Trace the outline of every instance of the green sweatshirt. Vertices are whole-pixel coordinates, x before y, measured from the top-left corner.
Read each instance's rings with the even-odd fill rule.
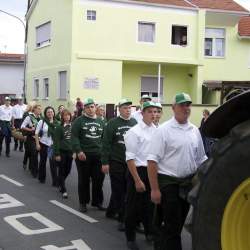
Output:
[[[74,152],[78,153],[82,151],[85,153],[99,154],[101,153],[102,145],[102,141],[104,126],[103,122],[98,118],[94,119],[95,118],[90,118],[84,115],[83,115],[79,117],[73,122],[72,131],[72,144],[73,152]]]
[[[108,122],[107,126],[105,129],[103,141],[102,159],[102,164],[104,165],[109,163],[109,160],[113,160],[118,161],[124,163],[125,161],[125,149],[126,151],[124,140],[124,136],[127,131],[132,127],[138,123],[136,121],[133,117],[129,120],[122,119],[121,117],[116,117]]]
[[[53,139],[54,145],[54,152],[55,156],[59,156],[62,150],[63,151],[67,151],[72,152],[71,134],[71,130],[72,126],[70,125],[60,125],[56,127],[54,137],[54,141]]]

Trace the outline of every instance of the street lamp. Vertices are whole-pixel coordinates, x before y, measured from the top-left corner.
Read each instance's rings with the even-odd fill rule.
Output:
[[[25,80],[26,64],[26,39],[24,38],[24,64],[23,81],[23,94],[24,102],[26,102],[26,84]],[[25,37],[26,31],[26,26],[23,20],[17,16],[14,15],[10,13],[0,9],[0,12],[12,17],[16,19],[21,22],[22,25],[24,29],[24,35]]]

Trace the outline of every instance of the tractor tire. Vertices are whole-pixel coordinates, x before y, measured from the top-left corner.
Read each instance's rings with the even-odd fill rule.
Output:
[[[229,135],[223,138],[215,144],[210,157],[207,161],[203,163],[198,172],[198,182],[189,194],[189,200],[193,207],[192,228],[191,227],[193,250],[250,250],[250,237],[246,238],[241,237],[236,231],[244,230],[238,227],[242,224],[233,224],[236,229],[234,229],[239,237],[231,242],[230,237],[226,237],[226,241],[230,241],[230,244],[224,244],[222,236],[225,214],[232,197],[240,186],[247,181],[250,183],[250,119],[236,126],[230,131]],[[244,207],[248,209],[242,210],[246,213],[244,218],[249,221],[242,222],[247,228],[244,229],[250,232],[250,193],[242,192],[240,198],[246,197]],[[250,185],[248,185],[248,192],[250,189]],[[229,221],[231,220],[229,216]]]

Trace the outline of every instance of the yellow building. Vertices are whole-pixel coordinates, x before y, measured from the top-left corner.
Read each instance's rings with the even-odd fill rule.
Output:
[[[45,0],[33,0],[26,15],[28,25],[27,42],[28,47],[26,76],[27,80],[27,100],[39,100],[43,105],[64,103],[70,107],[77,97],[83,99],[90,96],[94,98],[97,102],[115,104],[123,97],[131,98],[136,105],[141,95],[146,93],[157,99],[158,95],[162,103],[171,104],[173,95],[177,92],[184,91],[191,95],[194,104],[218,104],[220,96],[216,91],[207,91],[214,83],[221,84],[225,81],[250,82],[250,36],[240,36],[238,30],[238,23],[241,17],[249,15],[248,11],[234,2],[225,6],[225,0],[221,0],[213,6],[209,6],[205,0],[149,0],[145,1],[133,0],[60,0],[60,5],[57,1]]]

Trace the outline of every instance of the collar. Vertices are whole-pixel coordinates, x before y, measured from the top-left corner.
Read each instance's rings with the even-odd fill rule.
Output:
[[[127,118],[127,119],[123,117],[120,115],[119,117],[123,120],[128,121],[132,118],[131,117]]]
[[[65,123],[64,122],[63,127],[70,126],[71,126],[71,123],[67,124]]]
[[[93,117],[88,116],[85,112],[84,115],[85,116],[91,119],[97,119],[97,116],[96,115]]]
[[[152,123],[149,125],[147,125],[143,120],[139,122],[139,124],[142,129],[155,127],[156,126]]]
[[[172,127],[178,128],[184,130],[188,130],[193,128],[193,126],[189,121],[188,119],[187,123],[183,124],[181,124],[174,118],[176,117],[172,117],[171,121],[172,125]]]

